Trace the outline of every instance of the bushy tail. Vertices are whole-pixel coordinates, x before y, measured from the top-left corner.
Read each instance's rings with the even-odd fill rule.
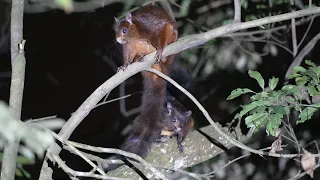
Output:
[[[180,85],[188,90],[191,86],[192,82],[192,76],[191,72],[187,70],[182,66],[179,64],[174,62],[174,64],[170,73],[169,76]],[[167,100],[168,100],[172,99],[169,97],[172,96],[178,99],[180,99],[179,97],[183,95],[183,93],[170,83],[167,83],[167,95],[166,93]]]
[[[137,132],[130,134],[122,146],[122,150],[136,154],[142,157],[143,158],[147,155],[151,148],[152,144],[154,141],[152,137],[148,137],[149,135],[145,133],[141,132]]]
[[[159,133],[161,132],[155,133],[155,131],[150,132],[140,128],[137,129],[134,130],[136,131],[131,132],[123,144],[120,149],[128,152],[136,154],[143,158],[147,156],[151,149],[152,144],[158,139],[154,136],[157,134],[161,134]],[[109,166],[104,169],[107,171],[111,171],[121,166],[123,164],[110,164]],[[128,161],[126,160],[124,156],[117,155],[116,159],[120,159],[124,161],[126,165],[131,166],[127,164]]]

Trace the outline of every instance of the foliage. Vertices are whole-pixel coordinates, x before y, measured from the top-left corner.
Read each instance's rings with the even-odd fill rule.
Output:
[[[3,145],[12,143],[20,137],[24,144],[19,146],[19,151],[22,155],[18,155],[17,159],[17,163],[18,169],[16,169],[16,175],[21,176],[30,177],[30,175],[23,169],[22,165],[31,164],[35,162],[35,153],[38,157],[42,157],[45,151],[45,148],[51,144],[54,139],[52,135],[48,129],[54,129],[61,128],[65,121],[61,119],[55,118],[48,119],[41,121],[34,120],[32,121],[28,121],[24,123],[19,120],[14,119],[12,115],[9,107],[2,101],[0,101],[0,149],[3,149]],[[2,162],[3,155],[0,151],[0,159]]]
[[[299,114],[295,124],[306,122],[306,120],[311,119],[312,115],[320,108],[320,103],[310,102],[309,96],[315,97],[320,95],[320,67],[318,67],[310,60],[305,61],[307,68],[300,66],[295,67],[292,74],[288,79],[293,79],[295,83],[282,86],[280,90],[275,90],[278,84],[279,80],[278,78],[271,78],[268,83],[268,87],[265,87],[265,81],[259,72],[250,70],[248,73],[250,77],[255,79],[258,83],[262,90],[261,92],[255,92],[247,88],[238,88],[232,91],[227,100],[233,99],[241,95],[249,93],[254,93],[251,97],[251,102],[243,106],[239,114],[241,118],[245,116],[245,123],[254,133],[265,126],[267,134],[275,135],[284,117],[290,113],[292,109],[296,110]],[[305,102],[309,104],[302,104]]]

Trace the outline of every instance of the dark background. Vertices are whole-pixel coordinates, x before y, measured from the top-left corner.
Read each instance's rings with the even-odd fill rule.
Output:
[[[26,40],[25,53],[27,62],[22,114],[22,119],[38,118],[47,116],[56,115],[67,120],[70,116],[95,89],[115,73],[115,67],[120,66],[122,61],[121,47],[115,42],[113,29],[114,21],[114,16],[118,16],[123,7],[120,3],[97,9],[91,12],[66,14],[58,9],[45,13],[24,15],[24,36]],[[215,120],[225,123],[231,120],[233,115],[222,105],[226,98],[235,87],[248,87],[259,91],[258,85],[244,72],[226,69],[217,69],[204,78],[195,80],[191,92],[199,99],[206,94],[207,98],[201,102]],[[134,119],[134,116],[127,118],[123,117],[119,111],[119,101],[95,108],[77,128],[71,136],[71,140],[95,146],[108,147],[119,147],[124,138],[119,134],[123,128]],[[289,53],[279,48],[277,57],[269,55],[262,57],[262,62],[256,69],[267,79],[273,76],[280,78],[280,83],[284,82],[283,76],[293,59]],[[318,127],[314,119],[299,126],[296,130],[298,138],[303,138],[302,133],[308,130],[312,137],[308,140],[319,139]],[[89,166],[79,158],[63,151],[61,156],[74,170],[89,170]],[[8,103],[10,84],[10,77],[0,76],[0,98]],[[126,88],[127,94],[141,91],[141,78],[139,74],[129,79]],[[0,54],[0,72],[10,72],[10,55],[8,50]],[[195,116],[197,129],[208,124],[198,111],[193,106],[189,106]],[[140,102],[140,94],[138,93],[126,100],[128,109],[138,107]],[[32,175],[32,179],[37,179],[42,162],[42,160],[38,160],[36,164],[26,168]],[[318,33],[320,24],[319,18],[316,18],[304,44]],[[318,63],[320,46],[318,42],[313,50],[306,58]],[[297,27],[298,39],[303,36],[308,24]],[[183,18],[178,18],[180,25],[179,32],[183,32],[185,25],[189,23]],[[66,174],[55,170],[54,179],[63,179],[67,178]],[[111,99],[119,97],[119,91],[116,87],[107,98]],[[256,158],[260,160],[252,161],[259,167],[263,167],[266,161]],[[291,33],[286,33],[287,46],[291,48]],[[234,106],[238,106],[246,100],[240,98],[232,102]],[[260,51],[264,45],[263,43],[255,43],[255,50]],[[271,142],[265,139],[260,141],[262,147]],[[198,18],[191,11],[188,17],[192,19]],[[190,64],[183,63],[188,70],[194,68]],[[176,58],[184,63],[186,59]],[[267,162],[272,165],[273,160]],[[224,39],[217,39],[223,42]]]

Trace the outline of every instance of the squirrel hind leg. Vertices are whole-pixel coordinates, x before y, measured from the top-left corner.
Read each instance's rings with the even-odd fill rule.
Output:
[[[183,136],[182,135],[178,133],[177,136],[177,140],[178,148],[181,154],[183,152],[184,148],[183,144],[182,146]]]
[[[162,54],[164,49],[167,45],[172,43],[176,41],[177,39],[177,30],[175,30],[172,24],[165,23],[163,30],[159,37],[154,37],[159,39],[158,44],[156,44],[157,53],[156,54],[156,63],[160,63],[160,61],[164,63],[165,63],[167,59],[162,57]]]

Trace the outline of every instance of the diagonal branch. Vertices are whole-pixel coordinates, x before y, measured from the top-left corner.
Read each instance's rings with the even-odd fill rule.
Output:
[[[296,57],[293,62],[292,62],[285,75],[285,78],[288,78],[291,74],[293,70],[293,68],[300,65],[303,59],[313,48],[318,41],[319,41],[320,37],[320,33],[319,33],[310,41],[309,42],[300,52]]]

